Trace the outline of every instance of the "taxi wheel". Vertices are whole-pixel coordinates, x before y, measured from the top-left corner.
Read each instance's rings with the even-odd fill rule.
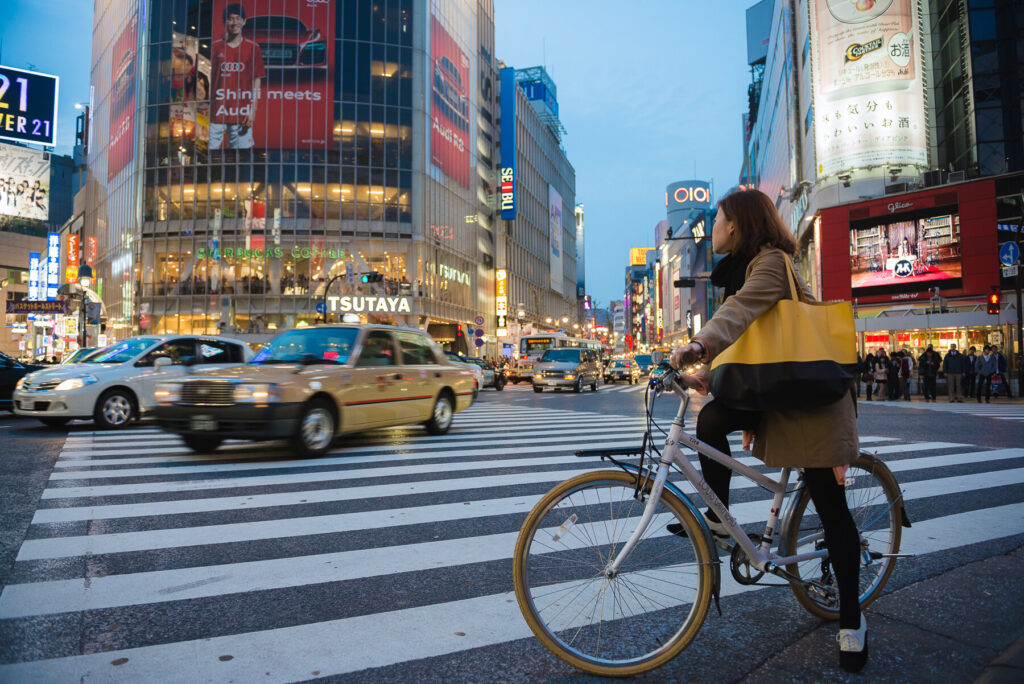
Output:
[[[577,380],[573,388],[573,393],[581,393],[583,388],[582,377],[576,379]]]
[[[426,430],[433,435],[440,435],[448,432],[451,425],[453,413],[453,406],[451,396],[446,392],[442,392],[436,400],[430,419],[424,423]]]
[[[135,413],[133,398],[127,391],[115,389],[104,393],[97,402],[94,412],[94,420],[98,426],[104,429],[122,429],[130,423]]]
[[[331,406],[324,400],[317,399],[310,402],[304,407],[297,424],[296,432],[292,440],[292,444],[296,455],[302,458],[312,458],[321,456],[329,450],[335,436],[336,424],[334,413]]]
[[[214,451],[223,443],[222,437],[194,435],[181,435],[185,445],[195,452],[200,453],[209,453]]]
[[[590,386],[592,391],[597,391],[598,389],[598,380],[596,377],[593,382],[592,382]]]
[[[536,393],[541,393],[543,392],[543,388],[540,387],[535,385],[532,390]]]

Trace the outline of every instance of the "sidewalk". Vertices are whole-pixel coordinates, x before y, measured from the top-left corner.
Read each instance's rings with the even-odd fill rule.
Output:
[[[977,684],[1014,684],[1024,681],[1024,592],[1020,587],[1020,578],[1024,576],[1024,547],[1017,539],[1017,546],[1007,552],[965,564],[883,595],[865,613],[869,622],[869,661],[864,671],[853,676],[836,668],[823,673],[821,654],[835,652],[835,624],[822,625],[780,652],[744,677],[744,681],[821,681],[825,675],[829,681],[856,682],[973,682]]]

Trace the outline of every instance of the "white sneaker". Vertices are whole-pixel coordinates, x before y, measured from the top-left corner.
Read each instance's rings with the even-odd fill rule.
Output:
[[[860,629],[840,629],[836,638],[840,645],[840,664],[843,669],[850,672],[859,672],[866,663],[868,652],[866,620],[862,613],[860,620]]]

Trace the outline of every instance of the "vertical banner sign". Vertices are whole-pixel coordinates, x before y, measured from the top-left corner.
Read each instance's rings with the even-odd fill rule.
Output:
[[[28,299],[31,301],[38,301],[42,299],[41,292],[41,277],[42,273],[41,264],[41,254],[38,252],[31,252],[29,262],[29,276]]]
[[[549,252],[550,274],[550,286],[556,292],[562,295],[563,273],[562,240],[562,214],[563,206],[562,197],[554,187],[549,184]]]
[[[495,278],[496,286],[496,296],[495,300],[496,304],[497,328],[501,329],[506,327],[507,319],[507,273],[506,269],[497,269]]]
[[[97,260],[98,254],[97,238],[91,236],[86,238],[86,262],[94,264]]]
[[[76,234],[69,234],[66,253],[66,282],[71,283],[76,282],[78,277],[79,263],[79,243],[80,237]]]
[[[927,166],[927,149],[919,26],[917,20],[918,0],[878,0],[874,2],[840,2],[833,0],[812,0],[808,3],[810,15],[811,60],[817,172],[819,179],[854,170],[878,167],[898,167],[905,171],[922,170]]]
[[[48,235],[46,269],[46,283],[45,298],[50,301],[56,300],[58,288],[60,284],[59,280],[60,254],[60,233],[51,232]]]
[[[132,161],[134,144],[135,89],[137,58],[138,16],[136,12],[129,19],[127,24],[115,42],[111,57],[111,73],[108,158],[108,183]]]
[[[501,218],[505,220],[514,220],[516,216],[516,195],[515,191],[516,171],[516,92],[515,68],[505,66],[500,73],[501,101],[500,155],[501,154],[500,200]]]
[[[431,158],[435,166],[465,188],[470,188],[470,153],[469,146],[470,124],[469,74],[470,62],[436,17],[431,16]]]
[[[208,147],[214,157],[223,149],[327,149],[332,145],[335,6],[340,3],[311,0],[283,2],[279,0],[213,0],[213,10],[208,129]]]

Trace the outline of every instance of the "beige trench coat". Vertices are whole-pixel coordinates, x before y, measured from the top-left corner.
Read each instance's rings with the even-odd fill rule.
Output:
[[[765,411],[754,441],[753,455],[772,467],[830,467],[849,464],[857,457],[859,450],[856,405],[851,386],[851,394],[833,404],[799,410]],[[756,255],[747,268],[745,283],[739,291],[727,299],[695,337],[705,346],[708,362],[740,337],[750,324],[779,300],[790,296],[784,251],[766,246]],[[813,299],[801,279],[799,283],[808,300]]]

